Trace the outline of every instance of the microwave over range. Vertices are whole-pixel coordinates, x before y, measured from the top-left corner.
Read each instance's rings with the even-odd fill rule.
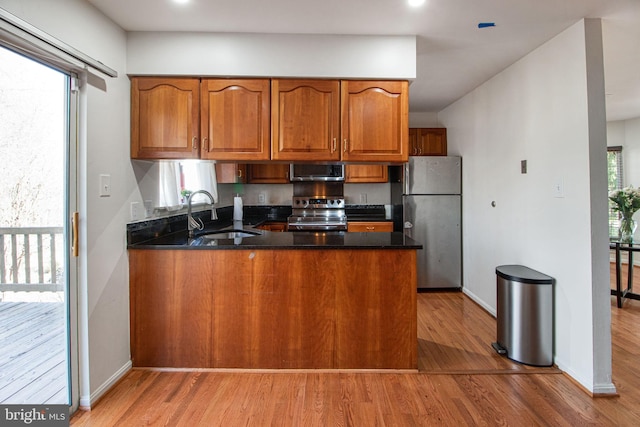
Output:
[[[290,164],[290,181],[345,181],[345,169],[344,165],[338,164]]]

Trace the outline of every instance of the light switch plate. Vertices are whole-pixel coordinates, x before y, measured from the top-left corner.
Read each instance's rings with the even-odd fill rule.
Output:
[[[110,176],[109,174],[100,174],[99,177],[99,185],[100,187],[99,192],[99,196],[102,197],[110,197],[111,193]]]
[[[552,189],[553,193],[553,197],[558,198],[563,198],[564,196],[564,185],[563,178],[561,177],[556,177],[553,183],[553,187]]]

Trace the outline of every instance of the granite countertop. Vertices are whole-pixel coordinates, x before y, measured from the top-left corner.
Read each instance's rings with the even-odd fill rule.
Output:
[[[205,223],[205,229],[197,233],[193,239],[188,237],[185,215],[130,224],[127,228],[128,249],[192,249],[196,250],[227,249],[422,249],[422,245],[399,232],[372,232],[374,233],[337,231],[325,232],[273,232],[254,228],[264,222],[286,222],[292,207],[283,206],[254,208],[245,208],[244,219],[241,224],[232,220],[232,209],[224,208],[218,209],[218,221],[206,221],[210,211],[203,211],[193,214],[202,218]],[[230,234],[240,231],[245,234]]]

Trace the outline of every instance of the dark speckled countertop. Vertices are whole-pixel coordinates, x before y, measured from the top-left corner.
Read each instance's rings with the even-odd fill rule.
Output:
[[[422,245],[399,232],[388,233],[384,232],[367,233],[338,231],[330,232],[272,232],[253,228],[268,221],[285,222],[291,213],[291,206],[259,206],[257,207],[245,207],[242,225],[232,222],[232,211],[230,207],[217,209],[219,219],[215,221],[207,221],[210,211],[203,211],[193,214],[202,218],[205,223],[205,229],[197,233],[195,238],[190,239],[187,232],[186,215],[179,215],[172,217],[129,224],[127,228],[128,249],[302,249],[422,249]],[[355,208],[360,210],[358,220],[384,220],[378,209],[375,215],[363,215],[365,209]],[[233,229],[257,234],[250,237],[236,237],[229,234]],[[210,234],[225,229],[224,233]]]

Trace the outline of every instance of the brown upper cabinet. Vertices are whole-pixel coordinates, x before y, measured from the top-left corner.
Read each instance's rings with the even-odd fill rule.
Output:
[[[296,160],[337,161],[341,159],[340,142],[340,82],[336,80],[279,80],[275,79],[271,81],[272,95],[272,105],[271,109],[272,131],[271,159],[276,160]]]
[[[269,124],[270,116],[270,87],[268,79],[203,79],[201,85],[201,126],[203,138],[203,145],[201,155],[201,159],[226,160],[269,160],[270,132]]]
[[[345,183],[384,183],[388,182],[388,165],[346,165]]]
[[[409,131],[409,136],[410,156],[447,156],[447,137],[446,128],[411,128]]]
[[[271,163],[264,163],[262,164],[251,164],[247,165],[248,171],[248,183],[261,183],[282,184],[280,183],[288,184],[290,183],[289,176],[289,164]]]
[[[408,81],[297,80],[291,79],[212,79],[132,77],[132,127],[131,157],[137,159],[177,159],[196,158],[218,160],[258,162],[268,160],[290,161],[407,162],[409,153],[408,122]]]
[[[409,144],[408,139],[408,81],[341,81],[342,143],[342,160],[347,161],[392,162],[404,162],[408,161]]]
[[[140,78],[131,78],[131,158],[140,159],[187,159],[199,157],[199,122],[200,106],[199,99],[200,79]]]
[[[185,159],[194,158],[224,160],[268,160],[270,135],[270,91],[268,79],[210,79],[133,77],[132,81],[131,142],[131,159]]]
[[[247,164],[227,163],[216,163],[215,166],[217,182],[220,183],[247,183]]]
[[[272,84],[272,159],[294,161],[353,161],[376,162],[406,162],[408,158],[408,83],[403,81],[293,80],[273,79]]]

